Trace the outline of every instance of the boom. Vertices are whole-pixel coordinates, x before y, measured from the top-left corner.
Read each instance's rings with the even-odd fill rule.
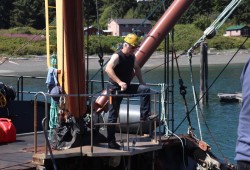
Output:
[[[141,44],[139,50],[135,53],[136,59],[140,66],[142,67],[150,57],[152,54],[163,40],[166,36],[169,33],[176,23],[191,4],[194,0],[175,0],[164,14],[148,34],[146,38]]]

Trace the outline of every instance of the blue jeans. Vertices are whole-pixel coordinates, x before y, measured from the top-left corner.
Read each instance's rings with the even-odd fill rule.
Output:
[[[250,170],[250,162],[244,161],[237,161],[237,170]]]
[[[109,82],[107,85],[107,93],[109,94],[111,93],[115,95],[117,90],[118,94],[137,94],[150,93],[150,88],[144,85],[140,84],[130,84],[125,91],[120,91],[120,86],[115,85]],[[114,96],[116,97],[112,97],[112,103],[109,102],[109,110],[108,123],[116,123],[117,121],[118,116],[121,102],[122,102],[123,97],[122,96],[120,97]],[[141,95],[140,98],[140,116],[142,117],[147,116],[150,112],[150,95],[148,94],[146,95]],[[116,126],[114,125],[108,125],[107,128],[107,140],[110,141],[114,141],[115,139],[115,132]]]

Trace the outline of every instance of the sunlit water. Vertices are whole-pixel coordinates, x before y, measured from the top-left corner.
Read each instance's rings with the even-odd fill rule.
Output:
[[[237,64],[235,65],[229,65],[221,75],[220,73],[224,66],[209,66],[208,85],[210,87],[208,93],[209,95],[208,104],[204,104],[201,108],[203,114],[200,118],[202,135],[203,140],[207,142],[212,148],[212,152],[216,154],[219,157],[224,160],[224,157],[230,161],[231,163],[235,163],[234,159],[235,153],[235,147],[237,132],[238,118],[241,106],[241,103],[221,103],[217,95],[219,93],[230,93],[241,92],[240,77],[241,72],[244,65],[242,64]],[[176,70],[174,72],[175,81],[174,79],[175,92],[174,105],[175,121],[174,125],[175,129],[178,127],[178,129],[174,132],[178,134],[187,132],[188,122],[185,118],[186,115],[183,97],[179,93],[179,88],[180,86],[178,82],[179,77]],[[193,109],[190,115],[192,125],[195,129],[195,134],[200,137],[198,124],[197,121],[196,111],[194,102],[192,89],[191,78],[190,74],[191,72],[189,67],[182,67],[180,71],[180,75],[184,82],[184,85],[187,86],[187,95],[186,93],[187,106],[189,110]],[[159,83],[160,75],[162,75],[163,70],[154,70],[154,72],[150,72],[145,75],[144,76],[147,82],[150,81],[155,83]],[[197,96],[199,97],[199,67],[193,67],[193,80],[195,88],[197,92]],[[184,120],[185,119],[181,126],[178,125]]]
[[[225,156],[231,163],[235,163],[234,159],[235,153],[236,134],[238,122],[238,118],[241,106],[241,103],[221,103],[217,95],[219,93],[232,93],[241,91],[240,80],[239,82],[241,71],[244,65],[240,64],[235,64],[233,65],[229,65],[209,89],[209,99],[208,104],[204,104],[201,108],[203,116],[200,116],[201,128],[203,140],[207,142],[212,147],[212,152],[222,159]],[[186,114],[183,98],[179,93],[179,86],[178,81],[179,77],[175,67],[174,74],[174,119],[174,130],[171,124],[170,130],[177,134],[183,133],[187,133],[188,122],[185,118]],[[190,77],[190,71],[189,67],[182,67],[180,70],[180,75],[183,80],[185,86],[187,86],[187,92],[186,97],[188,110],[192,110],[190,114],[192,127],[195,127],[195,133],[199,139],[200,137],[199,130],[197,122],[196,113],[194,106],[194,102]],[[145,82],[156,83],[162,83],[164,80],[164,70],[162,67],[146,73],[147,70],[142,70]],[[47,90],[45,83],[45,79],[34,80],[29,78],[24,80],[24,91],[42,91],[46,92]],[[222,70],[224,66],[220,65],[221,66],[209,66],[208,86],[210,86]],[[199,67],[193,67],[193,78],[196,91],[199,97]],[[7,85],[11,85],[16,88],[17,79],[1,77],[1,81]],[[25,75],[46,77],[47,73],[45,72],[39,72],[35,73],[21,73]],[[96,72],[96,70],[88,72],[91,79]],[[93,79],[100,79],[101,77],[100,72]],[[34,94],[29,97],[33,99]],[[106,75],[103,80],[107,80]],[[182,125],[178,125],[182,122]],[[212,136],[211,138],[210,132]]]

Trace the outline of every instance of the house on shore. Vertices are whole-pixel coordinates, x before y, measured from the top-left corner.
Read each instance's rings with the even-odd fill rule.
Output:
[[[226,34],[225,32],[224,36],[229,36],[227,37],[231,36],[233,37],[244,36],[250,36],[250,27],[246,25],[238,25],[234,26],[231,26],[226,29]]]
[[[143,19],[111,19],[108,24],[108,29],[111,33],[111,35],[116,36],[125,36],[129,33],[133,32],[139,34],[137,35],[143,36],[147,34],[151,29],[152,28],[151,21]]]
[[[90,35],[88,36],[94,35],[103,34],[103,30],[100,29],[99,31],[98,28],[95,27],[91,25],[92,26],[86,27],[84,27],[84,34],[85,36]]]

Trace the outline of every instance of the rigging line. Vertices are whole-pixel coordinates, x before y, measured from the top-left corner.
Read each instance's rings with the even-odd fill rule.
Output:
[[[179,59],[175,57],[176,64],[179,78],[180,91],[179,91],[180,93],[183,97],[185,106],[186,116],[188,115],[188,109],[185,96],[186,92],[186,86],[182,85],[184,84],[181,76],[179,67],[178,60],[176,59]],[[190,123],[190,127],[188,128],[192,129],[191,124],[192,123]],[[189,122],[190,122],[189,115],[187,118],[188,118]],[[176,53],[174,50],[174,54],[176,57]]]
[[[86,40],[87,38],[87,43],[86,52],[87,50],[86,55],[87,59],[86,64],[86,68],[87,66],[86,71],[87,71],[86,76],[86,80],[88,80],[89,80],[89,35],[87,34]],[[86,87],[86,92],[89,93],[89,89],[88,84],[90,82],[86,81],[86,85],[85,83]],[[89,28],[89,16],[87,19],[87,28]]]
[[[210,35],[213,31],[215,29],[215,31],[217,31],[221,25],[222,25],[232,12],[239,4],[241,0],[234,0],[230,2],[230,3],[216,19],[205,31],[202,37],[189,49],[187,53],[189,61],[190,71],[191,80],[192,86],[193,95],[195,104],[186,117],[189,121],[189,115],[191,111],[195,108],[196,110],[198,123],[200,134],[201,139],[202,139],[201,126],[200,128],[199,117],[199,111],[202,114],[201,108],[199,107],[199,102],[202,99],[200,98],[198,102],[196,93],[195,88],[193,81],[193,74],[191,61],[192,55],[192,51],[200,45],[200,43],[206,39],[208,35]],[[224,16],[224,18],[221,22],[216,28],[216,29],[214,27]],[[198,106],[199,108],[199,110],[198,111]],[[202,98],[204,96],[203,94]]]
[[[213,36],[217,33],[216,32],[226,20],[231,14],[239,4],[242,1],[240,0],[232,0],[228,6],[227,4],[227,6],[213,22],[204,32],[204,33],[195,43],[188,51],[187,53],[190,54],[193,50],[199,46],[201,42],[206,41],[204,40],[210,36]],[[222,17],[223,19],[221,22]],[[217,26],[215,25],[218,24]],[[212,34],[215,33],[214,35]],[[213,37],[209,37],[211,38]],[[220,22],[222,23],[219,23]]]
[[[198,123],[199,130],[201,141],[202,139],[202,135],[200,123],[199,114],[202,114],[201,111],[200,105],[198,100],[197,97],[197,96],[194,83],[193,76],[192,62],[190,56],[189,59],[189,64],[190,72],[190,76],[192,87],[193,94],[195,106],[197,119]],[[190,113],[192,110],[191,108]]]
[[[100,25],[99,20],[98,5],[98,0],[94,1],[96,2],[96,13],[97,17],[98,33],[98,45],[99,43],[98,53],[97,51],[99,58],[99,62],[101,69],[100,67],[101,75],[101,79],[102,83],[101,83],[103,91],[104,89],[104,82],[103,67],[103,60],[104,62],[103,57],[103,50],[100,39]]]
[[[86,41],[87,45],[86,46],[86,58],[87,56],[86,65],[86,80],[89,80],[89,35],[87,31]],[[89,29],[89,21],[90,23],[89,18],[90,15],[88,11],[84,16],[85,17],[86,15],[87,30]],[[88,84],[90,82],[86,81],[85,83],[87,95],[89,93],[89,89]],[[84,4],[87,8],[91,6],[90,3],[90,1],[88,1],[88,5]],[[84,53],[85,55],[85,52]]]
[[[178,62],[176,57],[175,58],[178,72],[179,78],[179,82],[180,88],[179,88],[180,90],[179,91],[182,97],[184,102],[185,110],[188,122],[189,128],[192,129],[193,129],[191,125],[191,122],[189,114],[189,110],[187,105],[187,101],[185,95],[186,97],[186,85],[185,87],[182,79],[180,73]],[[176,53],[174,51],[174,55],[176,56]]]
[[[250,37],[247,37],[244,41],[239,47],[236,52],[235,52],[231,58],[225,66],[214,80],[210,85],[207,90],[206,92],[205,90],[205,92],[200,98],[198,101],[199,101],[204,97],[207,92],[211,87],[217,80],[220,76],[225,70],[230,63],[239,51],[241,48],[242,50],[242,47],[248,39]],[[193,110],[195,106],[194,105],[190,111],[192,111]]]
[[[100,72],[102,68],[100,68],[92,77],[90,80],[93,80],[96,75]],[[105,62],[105,65],[104,63],[103,67],[109,62],[110,58]]]
[[[52,163],[53,165],[53,169],[56,170],[57,170],[57,166],[53,153],[49,139],[47,130],[46,130],[45,126],[45,122],[47,118],[46,116],[45,118],[43,118],[42,122],[42,126],[45,138],[46,143],[50,154]]]
[[[142,25],[143,24],[144,24],[149,17],[163,4],[165,4],[163,3],[167,0],[160,0],[162,1],[158,3],[158,4],[153,10],[143,21],[139,26],[137,26],[135,30],[138,30]]]
[[[158,68],[165,64],[165,63],[164,61],[163,63],[155,67],[144,72],[142,73],[145,74]],[[182,57],[181,56],[187,53],[186,52],[186,51],[182,52],[184,53],[179,54],[176,58]],[[168,60],[170,61],[166,61],[166,63],[168,63],[172,61],[173,60]],[[175,59],[175,58],[174,58],[174,59]]]
[[[216,30],[218,30],[223,24],[226,20],[231,14],[239,4],[240,4],[241,0],[232,0],[230,3],[219,16],[216,21],[220,21],[220,19],[222,19],[221,23],[216,26]],[[214,26],[216,24],[215,22]],[[224,15],[225,15],[226,15],[225,17]],[[223,19],[223,15],[224,17]]]
[[[216,26],[216,30],[217,30],[223,25],[226,20],[231,14],[239,4],[240,4],[241,0],[235,0],[234,3],[235,4],[232,4],[233,9],[232,7],[231,12],[230,10],[226,17],[224,17],[224,19],[220,22],[222,23],[218,24],[217,28]],[[237,1],[239,2],[236,2]]]
[[[248,39],[250,37],[247,37],[244,41],[239,47],[237,50],[225,66],[222,70],[210,85],[204,93],[200,98],[198,101],[199,103],[201,99],[205,96],[209,89],[210,89],[220,76],[225,70],[232,60],[236,55]],[[202,115],[203,117],[204,122],[212,139],[216,146],[219,151],[223,157],[224,159],[226,158],[219,147],[219,146],[216,141],[210,130],[206,121],[204,115]],[[186,115],[183,120],[182,120],[174,131],[174,132],[178,130],[179,126],[180,127],[187,117]],[[190,115],[191,111],[196,107],[194,106],[193,106],[189,113]],[[225,160],[226,161],[227,163],[227,160]]]
[[[46,28],[47,27],[43,28],[40,32],[39,30],[39,33],[27,42],[24,44],[18,49],[14,51],[11,55],[14,55],[15,54],[22,49],[32,41],[39,36],[44,35],[42,33]],[[55,20],[55,19],[51,22],[52,24]]]
[[[161,89],[161,94],[160,92],[161,97],[161,101],[160,99],[161,105],[161,109],[162,107],[161,111],[161,115],[160,119],[163,123],[165,132],[164,136],[166,136],[164,137],[168,136],[168,124],[166,118],[168,117],[168,113],[166,113],[165,104],[165,100],[166,96],[165,98],[166,87],[164,83],[160,83]]]
[[[100,28],[99,19],[98,6],[98,0],[94,1],[96,2],[96,11],[97,19],[98,33],[98,41],[100,45],[100,38],[99,40],[100,36]]]

